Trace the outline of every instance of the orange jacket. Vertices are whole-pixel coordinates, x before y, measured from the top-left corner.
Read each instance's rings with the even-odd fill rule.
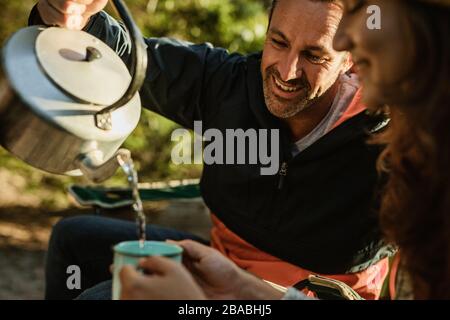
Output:
[[[234,262],[240,267],[250,272],[263,279],[285,287],[292,286],[305,279],[312,274],[318,274],[311,270],[306,270],[298,266],[285,262],[258,249],[239,237],[225,226],[216,216],[212,215],[213,227],[211,233],[211,242],[212,246],[220,251]],[[365,299],[378,299],[380,295],[383,283],[388,273],[389,265],[387,258],[382,260],[363,271],[351,274],[329,275],[323,275],[343,282],[350,286]],[[338,120],[334,125],[333,129],[359,113],[364,112],[366,108],[361,102],[361,88],[356,94],[346,111]]]
[[[285,287],[290,287],[307,278],[310,274],[318,274],[281,260],[264,252],[259,250],[244,240],[239,237],[225,226],[218,218],[212,215],[213,227],[211,233],[211,245],[221,252],[235,263],[241,268],[263,279]],[[385,279],[388,273],[389,264],[387,257],[367,269],[361,272],[351,274],[331,275],[321,275],[338,280],[347,284],[365,299],[378,299]]]

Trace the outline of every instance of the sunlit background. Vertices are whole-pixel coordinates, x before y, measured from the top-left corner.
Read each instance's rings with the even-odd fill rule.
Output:
[[[75,183],[84,184],[83,180],[45,174],[26,165],[10,156],[4,149],[0,148],[0,299],[20,298],[18,299],[43,298],[43,262],[51,225],[61,217],[82,213],[70,200],[66,191],[69,185]],[[194,42],[208,42],[235,52],[247,53],[261,50],[267,26],[267,9],[271,0],[127,0],[126,2],[144,35],[150,37],[169,36]],[[132,151],[142,182],[148,182],[198,178],[201,173],[201,166],[177,166],[171,163],[170,156],[172,145],[170,135],[177,125],[145,110],[140,123],[134,134],[126,141],[125,147]],[[15,31],[26,26],[29,13],[36,0],[0,0],[0,46]],[[125,178],[119,173],[107,184],[112,185],[125,185]]]

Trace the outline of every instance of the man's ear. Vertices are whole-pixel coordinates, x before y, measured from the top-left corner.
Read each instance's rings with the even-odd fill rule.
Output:
[[[345,54],[344,61],[344,73],[350,72],[349,71],[353,73],[356,70],[352,70],[353,66],[354,68],[354,63],[351,54],[349,52]]]

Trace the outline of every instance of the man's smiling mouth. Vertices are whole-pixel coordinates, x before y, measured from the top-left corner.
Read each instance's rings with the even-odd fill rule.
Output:
[[[274,83],[276,84],[277,88],[287,93],[293,93],[298,91],[303,87],[301,86],[290,86],[283,83],[274,76],[273,77]]]

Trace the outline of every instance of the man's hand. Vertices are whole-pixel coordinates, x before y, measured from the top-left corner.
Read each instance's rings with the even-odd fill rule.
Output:
[[[203,291],[208,299],[239,299],[240,286],[240,282],[245,272],[237,267],[234,263],[218,251],[212,248],[190,240],[186,240],[179,242],[173,242],[183,248],[183,262]]]
[[[90,17],[99,12],[107,5],[108,1],[109,0],[40,0],[38,1],[37,8],[42,19],[47,25],[55,25],[74,30],[80,30],[84,28],[89,20]]]
[[[173,243],[180,245],[184,250],[184,263],[202,289],[208,299],[245,300],[281,299],[284,294],[265,283],[260,279],[239,268],[230,260],[218,251],[212,248],[190,240]]]
[[[123,267],[120,273],[121,287],[121,300],[197,300],[206,299],[201,290],[184,266],[179,263],[163,257],[151,257],[142,260],[139,267],[149,272],[151,275],[144,275],[137,271],[134,267],[128,266]]]

